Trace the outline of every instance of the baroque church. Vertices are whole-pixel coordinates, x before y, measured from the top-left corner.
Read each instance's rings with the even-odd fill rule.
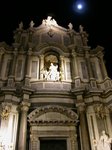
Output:
[[[4,42],[0,42],[0,150],[111,150],[112,136],[112,80],[109,78],[104,61],[104,48],[98,45],[97,47],[93,49],[88,44],[88,33],[84,29],[82,25],[79,25],[79,31],[74,30],[72,23],[68,23],[68,29],[58,25],[57,21],[50,16],[45,19],[43,19],[41,24],[37,27],[35,27],[35,23],[31,21],[28,28],[25,29],[22,21],[14,32],[14,36],[13,37],[14,41],[11,46]]]

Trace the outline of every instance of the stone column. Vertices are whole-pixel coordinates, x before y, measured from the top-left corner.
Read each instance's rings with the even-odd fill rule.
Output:
[[[26,146],[27,132],[27,113],[29,109],[30,103],[26,102],[22,102],[21,105],[21,115],[20,122],[19,135],[18,146],[18,150],[26,150]]]
[[[42,81],[43,77],[44,65],[44,55],[40,55],[40,78]]]
[[[25,86],[30,86],[30,68],[31,60],[32,48],[29,48],[26,59],[26,61],[27,65],[26,63],[26,69],[25,82]]]
[[[61,80],[64,80],[64,56],[60,56],[61,64],[61,69],[60,67],[61,75]]]
[[[32,133],[30,137],[31,141],[31,150],[40,150],[40,142],[37,136],[33,134]]]
[[[17,58],[18,50],[19,49],[15,48],[13,53],[13,57],[11,66],[11,70],[8,78],[8,86],[12,87],[13,85],[14,87],[14,82],[15,70]]]
[[[80,126],[81,138],[80,136],[82,143],[82,149],[85,150],[90,150],[90,144],[88,131],[87,122],[85,110],[85,107],[83,103],[79,103],[81,104],[77,104],[79,114]]]

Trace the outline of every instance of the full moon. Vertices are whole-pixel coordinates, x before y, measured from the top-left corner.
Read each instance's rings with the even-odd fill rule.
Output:
[[[83,5],[81,4],[77,4],[77,9],[80,9],[78,10],[83,9]]]
[[[76,12],[80,13],[84,13],[86,10],[86,6],[85,2],[81,0],[77,0],[73,5],[73,10]]]

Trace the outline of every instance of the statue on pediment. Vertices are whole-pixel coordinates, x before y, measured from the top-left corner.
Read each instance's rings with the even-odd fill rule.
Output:
[[[33,19],[30,23],[30,28],[34,28],[32,27],[36,24],[33,22]]]
[[[23,29],[23,24],[22,20],[19,24],[19,28],[20,30]]]
[[[45,18],[42,22],[42,24],[50,26],[53,25],[57,25],[57,23],[55,19],[51,19],[53,18],[50,16],[48,16],[46,20]]]
[[[71,23],[69,23],[68,26],[71,31],[73,28],[73,24]]]

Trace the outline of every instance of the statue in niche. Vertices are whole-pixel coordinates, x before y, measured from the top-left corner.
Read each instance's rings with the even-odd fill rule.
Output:
[[[59,76],[58,65],[54,65],[52,62],[51,64],[48,71],[46,70],[44,70],[44,79],[49,80],[55,81],[59,81]]]
[[[95,145],[97,148],[97,150],[111,150],[111,148],[112,138],[108,138],[110,137],[105,133],[105,129],[104,131],[103,129],[102,134],[100,137],[99,141],[94,140]]]
[[[55,81],[59,80],[59,73],[57,69],[58,69],[58,66],[56,65],[57,66],[53,65],[53,64],[52,62],[49,68],[49,76],[51,80],[57,80]]]
[[[59,61],[56,55],[52,54],[49,54],[51,55],[47,55],[45,58],[44,63],[44,68],[41,70],[43,70],[42,73],[45,80],[58,81],[60,80],[59,63]]]

